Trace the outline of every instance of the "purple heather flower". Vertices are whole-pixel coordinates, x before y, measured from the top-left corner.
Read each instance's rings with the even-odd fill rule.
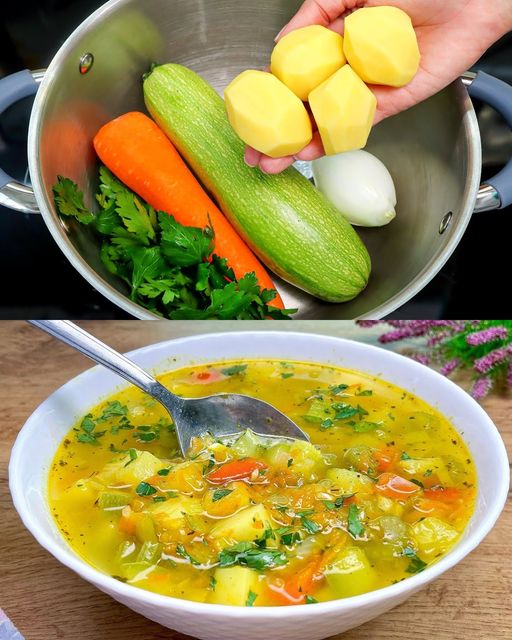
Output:
[[[449,376],[457,367],[460,363],[460,359],[456,358],[445,363],[441,369],[440,368],[440,373],[445,376]]]
[[[474,369],[479,373],[486,374],[495,366],[502,363],[512,355],[512,344],[494,350],[474,362]]]
[[[494,326],[474,333],[470,333],[466,338],[467,344],[471,346],[478,346],[497,340],[505,340],[508,338],[509,334],[508,330],[502,326]]]
[[[364,328],[371,328],[381,323],[383,321],[375,320],[358,320],[357,323],[360,326]]]
[[[471,393],[474,399],[479,400],[483,398],[488,394],[491,389],[493,385],[492,381],[489,377],[485,377],[477,380],[474,384],[472,388]]]
[[[510,387],[512,387],[512,361],[509,366],[508,372],[507,375],[507,382]]]
[[[418,353],[411,355],[411,359],[412,359],[421,364],[428,365],[431,363],[431,359],[427,354],[423,353]]]

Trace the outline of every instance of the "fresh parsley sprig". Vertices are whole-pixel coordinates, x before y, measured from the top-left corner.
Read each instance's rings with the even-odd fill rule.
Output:
[[[276,290],[261,289],[254,273],[248,273],[238,281],[226,260],[214,254],[214,236],[210,226],[203,229],[181,225],[169,214],[156,211],[117,180],[107,168],[102,166],[99,171],[99,186],[96,198],[99,210],[95,215],[85,206],[83,194],[70,179],[59,176],[53,190],[57,209],[62,216],[76,219],[79,224],[89,226],[98,237],[101,244],[100,255],[105,268],[124,282],[129,296],[132,300],[156,314],[172,319],[287,319],[295,310],[282,310],[269,305],[276,295]]]

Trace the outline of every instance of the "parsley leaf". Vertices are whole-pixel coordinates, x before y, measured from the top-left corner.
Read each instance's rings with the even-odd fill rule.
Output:
[[[86,225],[90,223],[94,220],[94,214],[85,207],[83,199],[83,193],[79,191],[76,184],[68,178],[57,176],[57,182],[53,187],[53,191],[56,205],[61,215],[74,217],[82,224]]]
[[[220,370],[223,375],[228,376],[232,376],[237,374],[244,373],[246,370],[248,365],[246,364],[239,364],[237,365],[233,365],[229,367],[224,368]]]
[[[148,496],[152,495],[157,492],[157,489],[150,484],[143,481],[139,483],[139,484],[136,488],[136,492],[140,497]]]
[[[373,391],[368,389],[369,390],[363,390],[359,392],[358,392],[354,395],[364,397],[371,396],[373,395]]]
[[[224,567],[236,565],[246,566],[260,571],[269,568],[286,565],[288,561],[284,552],[274,549],[262,549],[250,542],[241,542],[233,546],[223,549],[220,553],[218,558],[220,567]]]
[[[414,551],[412,548],[406,547],[403,551],[402,555],[410,559],[410,563],[406,569],[406,572],[411,573],[418,573],[422,571],[427,567],[427,563],[421,560]]]
[[[410,460],[411,458],[405,451],[401,453],[400,459],[403,460]]]
[[[191,556],[189,552],[185,549],[184,545],[180,544],[179,543],[176,547],[176,553],[181,557],[188,560],[193,565],[199,565],[200,563],[198,560]]]
[[[361,537],[364,533],[365,529],[360,520],[360,516],[358,507],[354,504],[349,505],[348,518],[348,531],[351,536],[355,538]]]
[[[313,604],[318,602],[318,600],[314,598],[314,597],[307,594],[306,593],[305,599],[305,603],[308,604]]]
[[[301,526],[310,534],[314,534],[321,530],[321,526],[310,519],[306,516],[302,516],[301,519]]]
[[[212,502],[216,502],[220,500],[228,495],[233,492],[233,490],[227,489],[218,489],[214,491],[212,498]]]
[[[250,590],[249,590],[247,599],[245,604],[249,607],[252,607],[258,595]]]

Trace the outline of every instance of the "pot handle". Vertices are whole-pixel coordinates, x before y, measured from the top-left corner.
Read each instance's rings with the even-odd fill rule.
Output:
[[[44,76],[44,70],[31,71],[24,70],[0,79],[0,114],[18,101],[36,93],[39,85]],[[0,168],[0,204],[8,208],[25,213],[40,213],[32,188],[12,178]]]
[[[496,109],[504,118],[508,125],[512,128],[512,86],[480,70],[477,74],[470,72],[464,74],[462,80],[466,87],[470,96],[481,100]],[[475,213],[504,208],[512,204],[512,158],[505,167],[494,177],[490,179],[480,187],[475,208]]]

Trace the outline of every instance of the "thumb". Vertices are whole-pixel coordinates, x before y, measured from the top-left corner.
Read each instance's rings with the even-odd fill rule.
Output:
[[[276,37],[275,40],[277,41],[292,30],[315,24],[327,27],[335,20],[348,10],[353,8],[357,4],[357,0],[306,0],[292,19],[286,24]]]

